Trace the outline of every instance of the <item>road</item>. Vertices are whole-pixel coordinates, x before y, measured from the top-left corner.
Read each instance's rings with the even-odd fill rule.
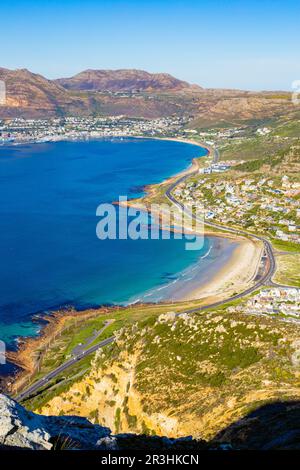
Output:
[[[264,285],[278,286],[271,280],[276,270],[276,265],[273,251],[271,243],[265,238],[261,236],[250,234],[245,231],[228,227],[221,226],[211,222],[205,222],[206,225],[219,230],[253,238],[264,243],[264,253],[266,257],[265,271],[262,277],[254,285],[239,293],[229,298],[215,302],[206,306],[185,310],[185,313],[193,313],[217,307],[226,303],[243,297],[253,292]],[[114,341],[114,337],[112,336],[83,351],[79,349],[75,356],[63,364],[46,375],[16,397],[16,401],[24,400],[34,393],[40,388],[45,385],[63,371],[83,358]],[[165,192],[166,197],[177,207],[195,220],[198,218],[193,213],[187,210],[183,204],[176,200],[172,193],[176,186],[184,181],[194,174],[198,174],[198,170],[194,170],[176,180]],[[217,163],[219,159],[219,151],[214,148],[213,163]]]
[[[212,163],[214,164],[218,163],[220,156],[219,151],[215,146],[213,150],[213,154]]]
[[[276,269],[276,264],[272,246],[269,240],[261,236],[252,234],[242,230],[229,227],[225,227],[214,223],[205,221],[205,225],[218,229],[227,233],[229,232],[238,235],[246,236],[263,242],[264,246],[264,252],[267,261],[265,267],[265,271],[263,275],[254,285],[239,293],[229,298],[195,309],[187,310],[186,313],[191,313],[216,307],[228,302],[238,299],[253,292],[262,286],[268,284],[277,285],[271,281]],[[194,220],[198,220],[201,222],[197,217],[180,202],[175,198],[172,192],[178,184],[183,182],[194,174],[198,173],[197,169],[183,176],[170,185],[165,194],[168,199],[178,208]],[[213,163],[217,163],[219,159],[219,151],[214,148]]]
[[[24,400],[44,386],[48,383],[54,378],[62,372],[80,360],[96,351],[101,348],[113,342],[115,338],[112,336],[92,346],[84,351],[82,351],[49,373],[45,375],[42,379],[40,379],[31,386],[14,398],[18,401]]]
[[[112,322],[112,320],[107,320],[104,322],[104,326],[99,330],[96,330],[91,337],[88,338],[83,344],[81,343],[76,346],[72,351],[71,355],[75,357],[77,356],[82,352],[87,349],[87,345],[88,346],[96,341],[96,340],[103,332]]]

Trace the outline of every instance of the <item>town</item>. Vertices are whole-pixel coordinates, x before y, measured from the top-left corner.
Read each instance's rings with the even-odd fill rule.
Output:
[[[227,165],[210,165],[199,170],[199,177],[193,178],[180,184],[174,192],[175,197],[186,205],[202,210],[206,220],[212,220],[221,225],[227,225],[248,230],[250,232],[267,234],[272,238],[287,242],[300,243],[300,205],[298,196],[300,192],[300,182],[298,176],[270,176],[256,173],[244,175],[231,172],[223,174],[221,178],[213,174],[229,168],[228,162]],[[232,171],[236,167],[232,166]]]
[[[258,293],[250,298],[246,301],[242,301],[238,306],[228,308],[228,312],[242,312],[247,314],[264,315],[273,315],[281,317],[286,320],[300,320],[300,289],[285,287],[275,287],[273,288],[269,288],[263,289]]]
[[[180,130],[192,119],[188,116],[182,117],[169,117],[149,120],[145,119],[129,118],[125,116],[110,116],[108,117],[72,117],[48,119],[27,119],[19,118],[0,121],[0,144],[32,142],[41,142],[78,139],[83,139],[103,137],[127,137],[142,136],[146,137],[161,136],[176,136],[180,134]]]

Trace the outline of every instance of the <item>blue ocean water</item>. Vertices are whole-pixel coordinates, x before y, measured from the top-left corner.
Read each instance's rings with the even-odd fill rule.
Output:
[[[207,238],[201,251],[185,251],[185,240],[99,240],[96,236],[96,208],[100,203],[115,201],[121,194],[132,198],[141,195],[143,185],[159,182],[187,167],[193,158],[204,155],[207,151],[198,147],[178,142],[140,139],[113,139],[105,140],[47,143],[0,147],[0,338],[11,346],[17,336],[28,336],[36,333],[39,326],[31,321],[33,314],[72,304],[79,308],[95,305],[118,303],[133,301],[145,293],[171,282],[182,272],[195,263],[214,243],[213,239]]]

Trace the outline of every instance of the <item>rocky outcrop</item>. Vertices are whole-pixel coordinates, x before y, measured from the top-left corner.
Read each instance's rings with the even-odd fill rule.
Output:
[[[206,442],[194,440],[190,437],[179,439],[171,439],[164,437],[151,437],[140,435],[126,434],[112,435],[110,429],[90,423],[87,419],[74,416],[43,416],[28,411],[12,399],[0,393],[0,449],[5,450],[21,449],[40,450],[106,450],[143,449],[162,450],[167,449],[178,450],[182,448],[186,450],[200,450],[206,448]]]
[[[95,424],[91,424],[87,419],[74,416],[42,416],[26,410],[12,399],[0,394],[0,450],[6,450],[25,449],[30,450],[118,450],[167,451],[173,451],[196,452],[204,450],[247,450],[289,450],[300,449],[300,401],[281,402],[265,405],[252,412],[223,430],[210,441],[199,440],[188,437],[173,439],[167,437],[151,436],[143,434],[120,434],[112,435],[110,429]]]
[[[100,446],[102,439],[108,439],[111,433],[109,429],[98,425],[92,425],[87,419],[74,416],[52,416],[48,417],[36,414],[28,411],[12,399],[2,394],[0,396],[0,447],[11,447],[24,448],[36,450],[48,450],[57,447],[92,449]]]

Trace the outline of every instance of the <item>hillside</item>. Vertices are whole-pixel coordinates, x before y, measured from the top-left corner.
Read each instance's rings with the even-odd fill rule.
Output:
[[[206,450],[243,449],[299,449],[299,426],[300,408],[299,403],[278,403],[263,407],[257,411],[246,416],[239,422],[224,430],[212,441],[196,440],[189,437],[183,437],[179,439],[172,439],[165,437],[131,434],[121,434],[113,435],[110,429],[93,424],[86,419],[75,416],[55,416],[47,417],[38,415],[28,411],[7,396],[0,394],[0,450],[87,450],[98,450],[121,451],[136,450],[150,452],[159,451],[183,452],[188,453]]]
[[[74,76],[69,78],[62,78],[55,81],[68,89],[74,90],[95,91],[128,92],[140,91],[141,92],[176,92],[184,90],[186,91],[201,92],[201,87],[179,80],[169,74],[163,73],[152,74],[141,70],[121,69],[123,70],[88,70],[81,72]]]
[[[125,115],[129,117],[156,118],[174,115],[179,116],[191,116],[194,120],[190,123],[191,128],[224,127],[285,116],[295,110],[288,93],[275,93],[265,92],[259,93],[235,90],[223,90],[205,89],[177,79],[168,74],[150,74],[144,71],[130,70],[107,71],[103,70],[87,70],[67,79],[49,80],[40,75],[32,73],[26,69],[12,70],[0,68],[0,80],[5,81],[7,93],[7,101],[5,106],[0,105],[0,119],[17,117],[34,118],[46,118],[58,116]]]
[[[19,117],[40,117],[47,116],[51,117],[61,115],[67,112],[76,113],[81,112],[85,107],[85,102],[81,99],[79,100],[67,93],[65,89],[52,81],[47,79],[40,75],[32,73],[26,69],[11,70],[0,68],[0,80],[4,80],[6,87],[6,106],[0,106],[0,118]]]
[[[195,441],[188,438],[179,441],[163,438],[150,438],[146,436],[128,435],[112,435],[110,429],[96,425],[91,424],[87,419],[75,416],[69,417],[57,416],[45,417],[29,412],[13,400],[0,393],[0,450],[88,450],[121,450],[135,449],[160,450],[172,448],[172,450],[186,449],[186,451],[201,450],[207,447],[206,442]]]
[[[116,333],[117,341],[103,352],[97,353],[88,372],[62,392],[56,391],[55,397],[44,403],[39,396],[31,402],[31,407],[36,407],[37,411],[47,415],[62,413],[66,415],[77,414],[88,418],[94,422],[110,428],[115,432],[134,432],[178,437],[191,434],[194,438],[210,439],[233,423],[266,403],[300,398],[298,373],[299,335],[299,325],[274,320],[270,317],[255,317],[236,313],[231,314],[229,309],[223,311],[196,315],[181,315],[177,317],[171,313],[139,322]]]
[[[251,92],[232,90],[206,90],[204,94],[198,98],[198,109],[195,115],[195,119],[191,122],[190,127],[195,128],[224,127],[232,127],[236,125],[253,124],[268,120],[272,120],[280,116],[286,116],[295,111],[295,107],[292,103],[290,93]]]

